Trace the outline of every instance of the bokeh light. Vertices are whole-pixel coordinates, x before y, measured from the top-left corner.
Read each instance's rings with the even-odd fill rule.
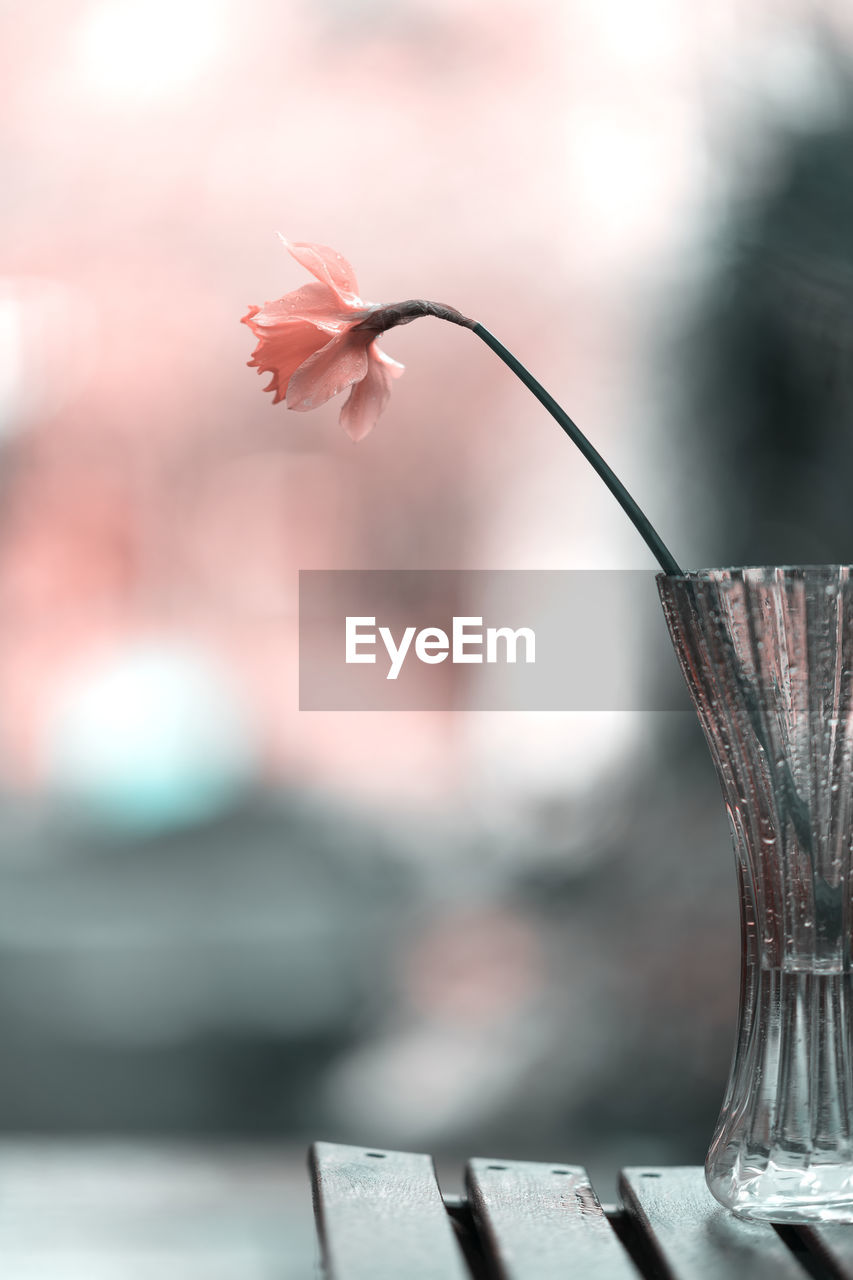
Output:
[[[78,37],[79,76],[86,89],[112,103],[143,102],[181,89],[205,71],[223,47],[227,30],[227,0],[102,0],[83,14]]]

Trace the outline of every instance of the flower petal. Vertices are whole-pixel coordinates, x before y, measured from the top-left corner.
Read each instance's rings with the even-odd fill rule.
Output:
[[[302,364],[330,342],[329,333],[309,322],[291,320],[269,329],[257,328],[255,318],[259,310],[253,307],[242,319],[260,339],[247,365],[272,374],[272,380],[264,390],[275,390],[273,403],[277,403],[284,398],[293,374]]]
[[[296,320],[307,320],[330,333],[340,332],[344,326],[352,324],[355,318],[352,310],[344,310],[335,292],[328,285],[312,282],[274,301],[267,301],[261,309],[256,309],[251,327],[256,333],[259,328],[266,328]],[[366,307],[363,314],[369,314]]]
[[[354,386],[341,411],[340,423],[356,443],[369,433],[387,404],[391,389],[391,380],[401,375],[404,367],[381,351],[374,342],[368,352],[368,370],[366,376]]]
[[[368,356],[367,349],[373,335],[366,331],[350,331],[336,336],[307,360],[292,377],[287,390],[287,408],[299,411],[306,411],[321,405],[353,383],[361,380],[368,372]]]
[[[385,369],[388,376],[393,379],[399,378],[405,370],[405,366],[391,357],[385,352],[375,342],[369,351]]]
[[[290,242],[279,233],[279,237],[292,256],[322,283],[327,285],[334,291],[341,303],[348,307],[360,307],[364,305],[358,294],[358,286],[353,268],[342,255],[330,247],[306,242]]]

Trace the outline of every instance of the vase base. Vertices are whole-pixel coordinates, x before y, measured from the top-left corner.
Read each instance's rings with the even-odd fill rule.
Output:
[[[853,1201],[842,1204],[785,1201],[777,1205],[769,1204],[738,1206],[733,1206],[732,1211],[735,1216],[746,1221],[761,1221],[781,1225],[853,1224]]]
[[[835,1165],[815,1165],[796,1167],[768,1161],[762,1168],[741,1167],[724,1177],[707,1172],[706,1179],[710,1190],[718,1201],[742,1219],[783,1224],[832,1223],[853,1225],[853,1165],[846,1163]]]

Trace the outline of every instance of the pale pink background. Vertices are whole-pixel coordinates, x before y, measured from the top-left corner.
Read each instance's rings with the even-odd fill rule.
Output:
[[[561,775],[591,780],[631,739],[631,725],[590,719],[300,714],[296,704],[296,571],[312,567],[652,567],[648,552],[593,475],[529,396],[470,334],[427,320],[388,336],[385,347],[408,367],[376,432],[357,448],[337,428],[337,405],[303,416],[273,406],[247,361],[252,337],[238,322],[247,305],[279,296],[305,279],[273,234],[330,243],[352,259],[365,297],[388,302],[419,294],[452,303],[494,329],[569,408],[640,498],[685,564],[708,558],[707,511],[680,509],[679,478],[668,461],[667,370],[655,367],[649,337],[696,284],[709,257],[709,229],[738,176],[772,168],[760,121],[786,104],[802,117],[822,107],[802,6],[523,0],[408,0],[402,4],[196,0],[47,0],[2,9],[4,199],[0,211],[0,475],[0,785],[11,790],[75,789],[66,756],[109,753],[110,735],[134,739],[134,663],[153,647],[183,671],[205,662],[207,709],[224,734],[242,734],[235,779],[312,786],[392,805],[483,806],[559,786]],[[168,732],[149,705],[138,760],[128,746],[129,769]],[[101,677],[117,666],[128,673],[103,719]],[[843,5],[825,11],[835,39],[846,39]],[[96,762],[81,785],[101,786]]]

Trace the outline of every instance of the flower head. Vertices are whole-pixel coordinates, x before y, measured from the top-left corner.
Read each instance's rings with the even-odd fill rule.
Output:
[[[377,327],[358,327],[381,308],[360,298],[354,271],[342,255],[327,247],[309,243],[291,243],[280,237],[291,255],[314,275],[316,280],[260,308],[252,306],[242,320],[259,339],[248,365],[273,376],[265,390],[275,391],[273,404],[285,399],[287,409],[307,412],[347,389],[352,388],[340,414],[341,423],[354,441],[368,434],[387,403],[392,379],[400,376],[404,369],[377,346]]]
[[[353,269],[343,256],[330,248],[305,242],[291,244],[281,237],[290,254],[315,276],[315,281],[262,308],[252,307],[243,319],[259,340],[249,364],[273,376],[266,390],[275,390],[274,403],[284,398],[289,409],[303,411],[316,407],[347,388],[352,388],[341,412],[341,423],[355,441],[369,432],[387,403],[391,382],[404,368],[377,347],[376,337],[391,328],[429,315],[472,330],[516,374],[571,438],[610,489],[658,559],[665,574],[681,575],[677,564],[637,504],[577,426],[535,378],[487,329],[455,308],[423,299],[412,299],[389,306],[367,303],[359,297]]]

